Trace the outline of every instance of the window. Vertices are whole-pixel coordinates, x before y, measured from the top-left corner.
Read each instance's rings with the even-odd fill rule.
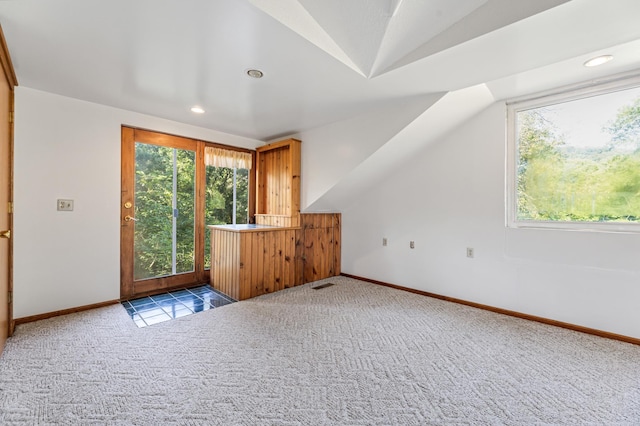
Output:
[[[135,142],[135,213],[136,221],[134,233],[134,280],[166,276],[194,271],[195,267],[195,155],[195,151]]]
[[[252,157],[250,153],[223,149],[214,147],[205,147],[205,154],[206,176],[205,217],[207,225],[230,224],[249,224],[249,185]],[[205,268],[209,270],[211,266],[210,243],[210,232],[205,233]]]
[[[508,105],[508,227],[541,227],[620,231],[640,231],[640,130],[640,78],[634,78],[511,104]]]

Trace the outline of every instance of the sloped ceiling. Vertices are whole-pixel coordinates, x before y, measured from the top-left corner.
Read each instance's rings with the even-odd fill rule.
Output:
[[[326,135],[329,129],[350,128],[351,140],[342,145],[353,153],[331,180],[325,179],[310,193],[305,208],[333,208],[359,187],[384,175],[375,158],[402,158],[480,110],[489,102],[628,71],[640,69],[640,0],[623,0],[387,0],[0,0],[0,20],[21,86],[142,113],[255,139],[257,144],[294,134],[306,136],[307,150],[324,150],[337,145],[312,135]],[[358,138],[358,127],[349,128],[386,109],[392,112],[378,121],[393,120],[402,126],[388,125],[385,140]],[[593,70],[582,67],[583,61],[603,52],[616,55],[614,61]],[[247,69],[261,69],[265,75],[260,81],[246,76]],[[416,99],[438,99],[424,103],[424,110],[415,110]],[[207,112],[197,116],[188,110],[198,104]],[[393,108],[405,99],[409,108]]]
[[[546,0],[523,2],[508,0],[432,0],[428,1],[404,0],[348,0],[295,0],[279,1],[249,0],[256,6],[368,79],[400,66],[404,66],[445,49],[477,37],[560,4],[569,0]]]
[[[636,0],[617,0],[613,3],[596,0],[134,0],[87,1],[83,0],[0,0],[0,19],[20,82],[23,86],[266,141],[349,118],[384,105],[390,99],[457,90],[491,82],[572,59],[566,68],[581,71],[583,58],[596,51],[640,39],[640,3]],[[636,54],[631,64],[617,66],[625,61],[621,57],[591,75],[623,71],[640,64]],[[244,72],[257,67],[265,73],[261,80],[250,79]],[[188,109],[196,103],[204,108],[206,114],[194,115]],[[543,85],[553,86],[554,80],[540,76]],[[503,96],[522,95],[516,88]]]

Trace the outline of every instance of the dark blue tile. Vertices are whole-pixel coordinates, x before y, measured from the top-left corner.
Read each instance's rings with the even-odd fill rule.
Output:
[[[203,285],[195,287],[190,288],[189,290],[193,290],[206,289],[210,290],[213,288],[208,284],[203,284]]]
[[[166,300],[157,302],[157,305],[163,308],[181,304],[180,300],[173,298],[169,300]]]
[[[137,312],[145,321],[149,318],[154,317],[152,316],[166,315],[166,313],[160,307],[156,306],[155,308]]]
[[[193,312],[194,310],[195,312],[195,308],[198,304],[193,302],[193,300],[181,300],[181,303]]]
[[[178,318],[190,315],[194,314],[193,313],[191,310],[185,307],[186,308],[180,309],[178,309],[168,314],[173,318]]]
[[[226,305],[227,304],[234,303],[234,301],[224,297],[216,293],[217,294],[206,295],[208,296],[204,297],[205,302],[207,302],[217,307]]]
[[[146,327],[147,325],[144,321],[144,320],[140,318],[138,319],[134,319],[134,323],[138,326],[138,328]]]
[[[144,297],[146,298],[142,298],[129,301],[132,306],[136,309],[146,306],[155,304],[155,302],[151,299],[148,297]]]
[[[198,298],[188,303],[184,304],[190,308],[190,309],[196,313],[201,312],[208,309],[209,303],[204,301],[204,300]]]
[[[179,310],[189,309],[188,307],[181,303],[173,303],[175,304],[167,305],[163,305],[162,308],[165,312],[171,315],[172,315],[172,312]]]
[[[125,309],[127,312],[127,314],[133,318],[134,314],[135,316],[136,310],[131,306],[127,307],[125,307]]]
[[[215,290],[209,285],[203,285],[189,289],[182,289],[172,292],[121,302],[129,315],[134,321],[138,327],[143,327],[165,321],[216,308],[236,301],[220,292]]]
[[[205,302],[209,303],[208,302],[215,296],[211,293],[204,293],[206,294],[202,294],[198,295],[199,298]]]
[[[136,309],[136,313],[140,315],[144,318],[144,317],[153,316],[155,311],[156,314],[161,314],[159,313],[163,312],[160,306],[153,304],[155,305],[147,305],[141,308]]]
[[[213,299],[210,301],[210,305],[214,307],[220,307],[231,303],[233,303],[228,301],[220,299]]]
[[[176,291],[170,293],[174,298],[178,298],[182,296],[190,296],[192,293],[189,291],[185,289]]]
[[[237,301],[227,295],[214,289],[213,291],[216,296],[224,299],[227,300],[232,303]]]
[[[167,314],[162,314],[164,315],[158,315],[143,319],[147,325],[151,325],[171,320],[173,318]]]
[[[161,302],[174,300],[174,297],[169,293],[162,293],[164,294],[155,295],[151,296],[151,299],[156,302],[160,303]]]
[[[201,286],[203,287],[198,287],[190,289],[189,290],[190,292],[198,295],[200,294],[209,293],[213,292],[213,289],[209,286]]]
[[[190,292],[186,293],[180,293],[179,295],[175,295],[174,298],[180,300],[184,299],[188,299],[193,300],[191,299],[199,297],[198,295]]]

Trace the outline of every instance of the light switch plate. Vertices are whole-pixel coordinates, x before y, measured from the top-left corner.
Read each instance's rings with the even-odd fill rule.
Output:
[[[58,199],[57,202],[57,210],[60,211],[73,211],[74,207],[74,201],[69,199]]]

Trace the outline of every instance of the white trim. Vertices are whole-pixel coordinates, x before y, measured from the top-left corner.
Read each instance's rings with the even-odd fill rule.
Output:
[[[537,221],[517,220],[508,225],[509,228],[524,229],[535,229],[558,230],[572,231],[591,232],[622,233],[640,233],[640,224],[636,223],[614,222],[576,222],[554,221]]]
[[[541,99],[556,96],[560,97],[569,94],[579,92],[583,90],[595,89],[609,85],[615,87],[626,82],[636,80],[640,80],[640,70],[636,70],[587,81],[575,84],[562,86],[554,89],[538,92],[515,98],[504,101],[508,105],[525,103]]]
[[[521,111],[556,104],[569,102],[575,100],[624,90],[636,87],[640,87],[640,75],[636,73],[634,76],[623,79],[607,80],[607,81],[596,85],[582,86],[568,90],[562,90],[551,93],[537,95],[516,101],[507,101],[507,107],[516,111]]]
[[[533,95],[525,99],[513,100],[506,102],[506,138],[505,209],[506,227],[511,228],[536,229],[548,229],[593,232],[628,233],[640,233],[640,223],[627,222],[577,222],[521,220],[517,220],[517,185],[516,166],[517,161],[516,122],[515,118],[518,112],[550,105],[568,102],[579,99],[640,87],[640,75],[637,70],[632,73],[628,73],[559,89],[553,92],[546,92]]]

